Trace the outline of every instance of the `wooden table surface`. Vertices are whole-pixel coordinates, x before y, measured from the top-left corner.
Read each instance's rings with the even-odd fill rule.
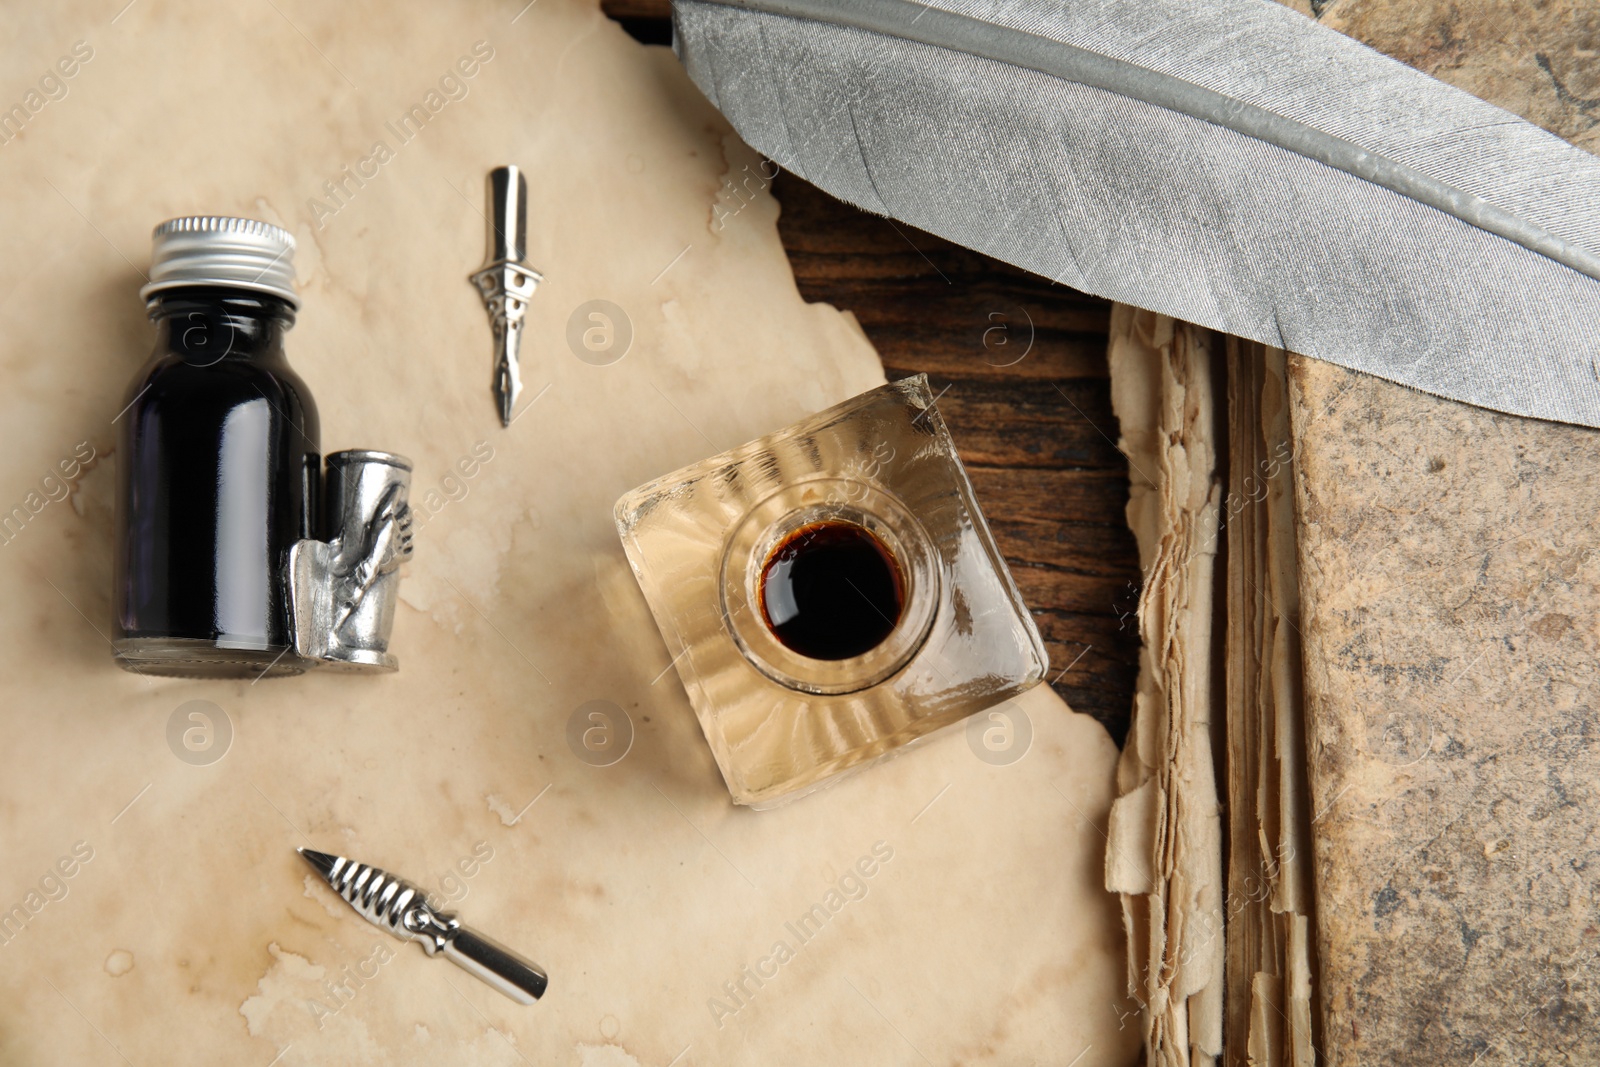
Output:
[[[1129,726],[1139,649],[1134,615],[1140,580],[1135,542],[1126,524],[1127,464],[1118,451],[1105,351],[1110,304],[890,220],[863,212],[784,172],[771,185],[782,208],[778,226],[803,297],[852,311],[877,349],[891,379],[926,371],[1005,559],[1047,644],[1053,687],[1074,709],[1100,720],[1120,746]],[[603,0],[603,8],[646,44],[668,44],[671,38],[668,0]]]

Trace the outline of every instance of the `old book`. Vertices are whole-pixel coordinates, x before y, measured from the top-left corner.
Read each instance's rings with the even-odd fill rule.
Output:
[[[1212,608],[1217,519],[1221,488],[1216,476],[1212,334],[1164,316],[1120,306],[1113,311],[1110,348],[1114,402],[1130,470],[1129,521],[1138,542],[1144,581],[1138,612],[1142,649],[1133,725],[1117,768],[1117,798],[1111,810],[1107,859],[1107,889],[1120,894],[1129,946],[1129,993],[1141,1006],[1148,1063],[1163,1067],[1213,1063],[1221,1051],[1223,978],[1222,843],[1213,756]]]
[[[1180,1023],[1217,995],[1172,961],[1211,960],[1214,937],[1224,945],[1221,1060],[1230,1065],[1600,1063],[1594,962],[1600,943],[1594,856],[1600,825],[1591,794],[1600,766],[1600,630],[1594,605],[1600,601],[1600,433],[1477,410],[1323,363],[1118,309],[1109,348],[1117,397],[1181,397],[1146,350],[1213,351],[1213,382],[1227,369],[1218,418],[1153,421],[1136,403],[1117,404],[1134,488],[1129,514],[1147,558],[1140,627],[1147,649],[1133,734],[1140,752],[1124,756],[1113,846],[1162,845],[1162,818],[1220,793],[1225,892],[1218,933],[1172,920],[1190,887],[1220,869],[1199,848],[1158,849],[1139,882],[1108,855],[1108,887],[1122,892],[1130,940],[1130,980],[1151,995],[1145,1033],[1149,1063],[1211,1062],[1218,1051]],[[1512,25],[1503,4],[1338,0],[1314,6],[1328,23],[1588,147],[1600,142],[1594,43],[1600,36],[1600,8],[1555,0]],[[1209,552],[1193,525],[1199,515],[1155,456],[1204,457],[1224,490],[1216,516],[1220,552]],[[1213,698],[1177,683],[1198,676],[1203,633],[1224,676]],[[1203,768],[1191,739],[1209,714],[1216,761]],[[1194,593],[1196,567],[1216,571],[1216,606]],[[1186,553],[1190,566],[1173,577],[1152,545]],[[1164,507],[1139,506],[1154,491]],[[1185,385],[1206,375],[1190,365]]]
[[[1228,387],[1227,492],[1220,517],[1225,545],[1225,768],[1228,804],[1226,975],[1229,1065],[1280,1064],[1302,1067],[1315,1062],[1310,949],[1311,905],[1309,831],[1301,694],[1301,651],[1292,470],[1294,454],[1289,415],[1284,351],[1229,337],[1226,342]]]
[[[1591,794],[1600,766],[1600,653],[1599,600],[1600,433],[1473,409],[1309,359],[1289,358],[1299,513],[1298,534],[1324,1061],[1330,1064],[1589,1063],[1600,1061],[1594,957],[1600,946],[1600,883],[1593,863],[1600,822]],[[1592,58],[1600,33],[1600,7],[1580,0],[1556,0],[1519,14],[1492,2],[1339,0],[1323,14],[1329,24],[1593,150],[1600,145],[1600,74]]]
[[[1304,764],[1291,436],[1284,353],[1120,306],[1112,315],[1109,351],[1115,408],[1130,469],[1129,520],[1139,542],[1145,579],[1138,607],[1142,655],[1133,729],[1119,764],[1107,859],[1107,886],[1121,895],[1129,952],[1129,993],[1142,1007],[1147,1062],[1310,1065],[1315,1062],[1308,797]],[[1218,778],[1228,801],[1224,824]]]
[[[1298,475],[1299,545],[1325,1053],[1327,1063],[1593,1063],[1600,1059],[1595,958],[1600,939],[1596,782],[1600,780],[1600,628],[1595,623],[1600,594],[1600,433],[1506,416],[1430,398],[1310,360],[1290,361]]]

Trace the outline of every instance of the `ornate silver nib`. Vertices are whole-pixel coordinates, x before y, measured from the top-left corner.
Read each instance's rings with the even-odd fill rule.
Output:
[[[510,425],[515,402],[520,392],[519,351],[527,304],[543,276],[524,263],[526,236],[526,181],[519,168],[507,165],[495,168],[488,173],[487,253],[485,266],[470,276],[489,312],[494,335],[495,357],[492,385],[504,427]]]
[[[549,981],[543,969],[496,942],[460,924],[454,913],[433,909],[419,888],[384,871],[340,857],[300,847],[299,853],[360,915],[399,939],[419,941],[429,956],[441,955],[520,1004],[531,1004],[544,993]]]

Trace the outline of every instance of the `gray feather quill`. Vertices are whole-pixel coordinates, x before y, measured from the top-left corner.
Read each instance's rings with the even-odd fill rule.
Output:
[[[1600,160],[1518,118],[1267,0],[1007,0],[1003,4],[969,0],[675,0],[675,46],[694,80],[752,146],[832,194],[1079,289],[1375,374],[1431,393],[1516,414],[1600,427]]]

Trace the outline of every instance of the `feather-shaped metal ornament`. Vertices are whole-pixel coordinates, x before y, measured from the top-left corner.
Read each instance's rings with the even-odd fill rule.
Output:
[[[928,0],[675,0],[675,46],[695,81],[749,143],[786,168],[839,197],[1076,288],[1368,372],[1442,396],[1510,413],[1600,427],[1600,160],[1537,127],[1268,0]]]

